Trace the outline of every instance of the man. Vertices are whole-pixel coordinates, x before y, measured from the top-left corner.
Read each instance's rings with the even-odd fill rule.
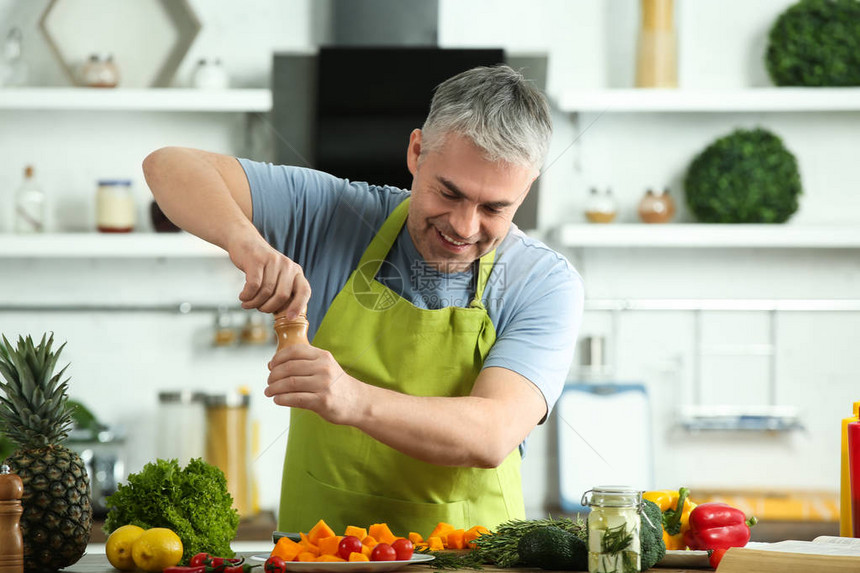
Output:
[[[583,306],[582,280],[563,257],[512,227],[512,217],[539,173],[551,133],[549,110],[543,95],[509,67],[475,68],[445,81],[437,88],[425,126],[410,133],[406,162],[414,180],[410,191],[351,182],[309,169],[265,164],[194,150],[165,147],[144,160],[145,177],[162,209],[175,224],[225,249],[247,279],[239,297],[244,308],[296,316],[307,308],[313,345],[281,349],[270,362],[266,395],[291,410],[278,528],[305,532],[321,517],[336,529],[385,521],[400,536],[414,530],[425,534],[441,520],[458,527],[488,526],[524,516],[519,464],[530,429],[545,419],[559,395],[570,364]]]

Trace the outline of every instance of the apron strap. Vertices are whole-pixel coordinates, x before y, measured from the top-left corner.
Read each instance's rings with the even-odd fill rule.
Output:
[[[482,301],[484,291],[487,284],[489,276],[493,269],[496,251],[494,249],[479,259],[475,272],[477,273],[477,283],[475,291],[475,296],[468,307],[472,308],[485,308]]]
[[[407,198],[398,205],[387,218],[361,257],[356,270],[368,284],[373,281],[381,266],[395,242],[407,218],[410,198]]]

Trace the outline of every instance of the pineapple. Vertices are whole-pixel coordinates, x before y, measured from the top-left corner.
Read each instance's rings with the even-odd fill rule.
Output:
[[[16,348],[3,336],[0,345],[0,380],[0,388],[5,396],[0,395],[0,430],[19,448],[5,461],[24,483],[23,512],[20,522],[24,541],[24,565],[27,572],[53,572],[73,564],[84,554],[92,526],[92,506],[89,480],[84,464],[78,454],[62,445],[71,427],[71,411],[67,403],[67,381],[60,381],[68,365],[54,375],[54,369],[65,343],[53,352],[53,334],[46,340],[45,334],[37,347],[31,337],[19,337]]]

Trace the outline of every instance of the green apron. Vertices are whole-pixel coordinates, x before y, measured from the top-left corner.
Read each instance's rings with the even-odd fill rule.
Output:
[[[280,531],[307,531],[322,518],[340,535],[348,524],[363,527],[385,521],[398,536],[414,531],[427,535],[440,520],[462,529],[481,524],[491,529],[505,521],[525,517],[521,485],[519,452],[517,448],[495,469],[438,466],[404,455],[353,427],[328,423],[314,412],[293,407],[283,473],[279,521]],[[328,350],[348,374],[365,382],[407,394],[421,396],[468,396],[495,339],[495,329],[481,301],[496,251],[482,256],[474,299],[468,308],[450,307],[437,310],[419,309],[374,279],[404,223],[408,212],[408,198],[393,211],[363,254],[358,266],[330,306],[314,339],[314,346]],[[473,439],[467,430],[462,439]]]

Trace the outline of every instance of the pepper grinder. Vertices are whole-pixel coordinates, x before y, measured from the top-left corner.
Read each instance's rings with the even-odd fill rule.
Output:
[[[8,465],[4,464],[0,468],[0,573],[23,573],[23,538],[20,526],[20,518],[23,512],[21,499],[23,495],[23,482],[18,475],[11,473]]]
[[[283,314],[279,314],[275,315],[274,327],[278,344],[278,350],[296,344],[309,344],[307,333],[309,324],[305,313],[301,313],[294,319],[289,319]]]

